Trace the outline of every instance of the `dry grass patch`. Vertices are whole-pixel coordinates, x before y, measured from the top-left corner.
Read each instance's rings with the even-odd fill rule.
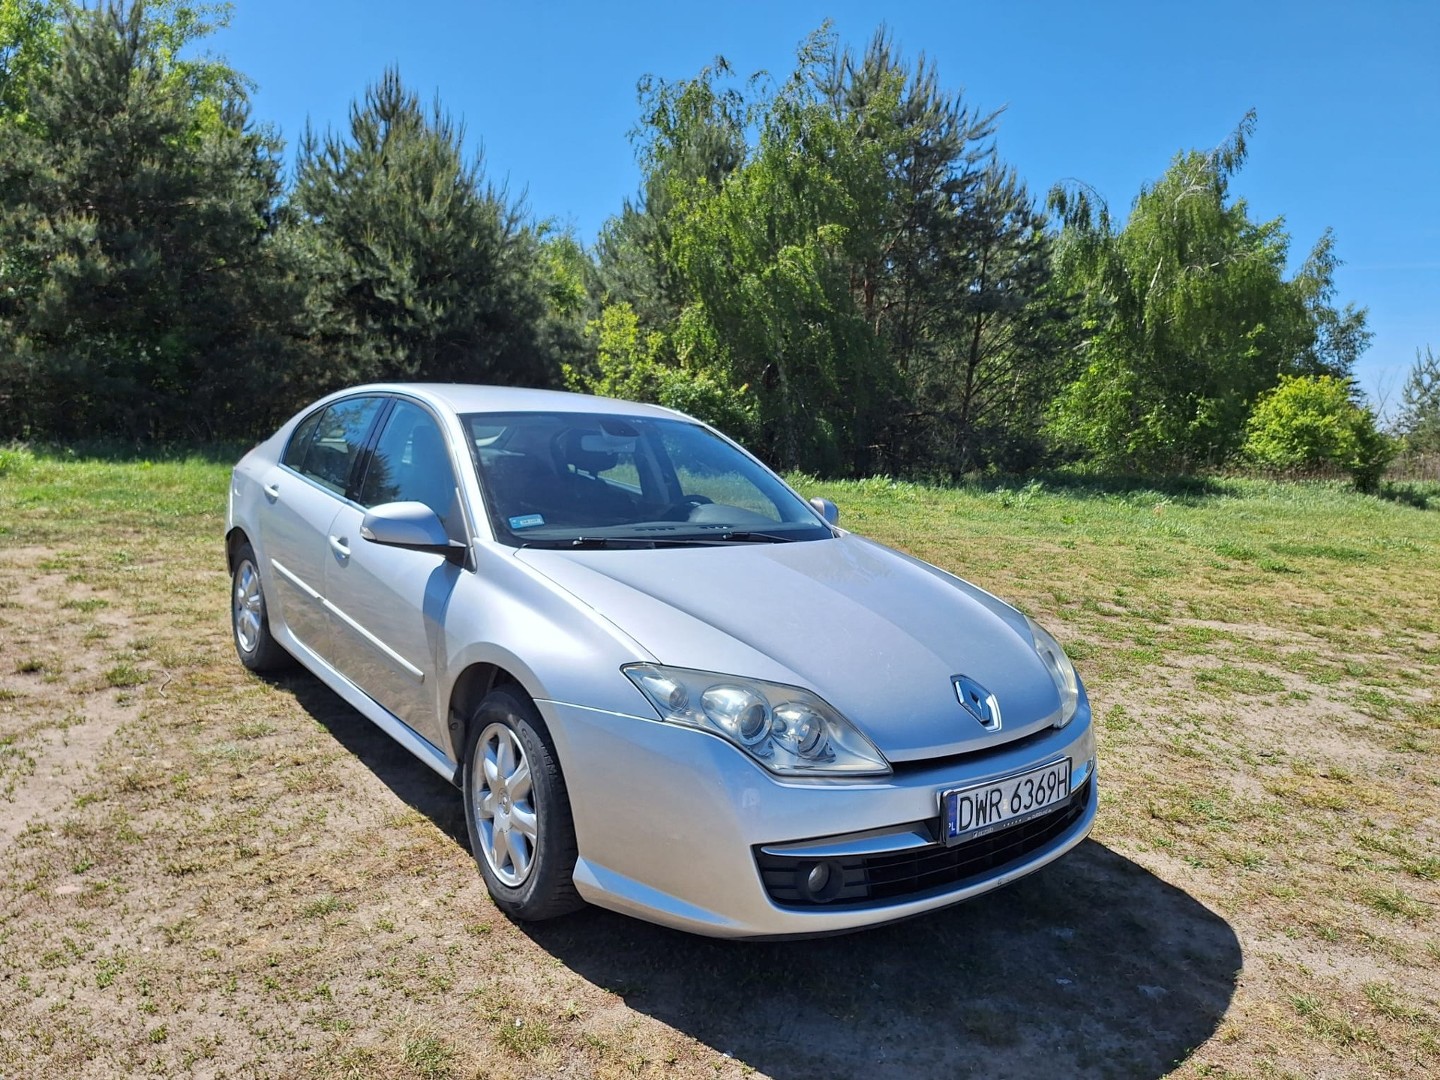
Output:
[[[1439,778],[1440,712],[1435,676],[1440,629],[1440,549],[1434,513],[1319,488],[1230,483],[1177,491],[1026,488],[943,491],[879,480],[808,488],[840,502],[845,524],[945,566],[1020,604],[1070,643],[1093,696],[1101,744],[1102,813],[1094,841],[1045,873],[950,912],[858,936],[797,943],[728,944],[687,937],[600,912],[522,929],[495,913],[466,850],[459,795],[301,672],[266,682],[246,675],[232,657],[221,536],[226,466],[197,460],[141,464],[37,458],[20,452],[0,479],[0,1063],[2,1076],[183,1075],[242,1077],[900,1077],[940,1075],[1427,1077],[1440,1071]]]

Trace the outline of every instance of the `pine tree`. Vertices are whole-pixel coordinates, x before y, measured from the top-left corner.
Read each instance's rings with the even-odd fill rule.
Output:
[[[1440,360],[1427,345],[1422,356],[1419,349],[1401,392],[1401,414],[1397,425],[1408,450],[1430,453],[1440,452]]]
[[[558,381],[558,363],[541,347],[540,328],[547,307],[538,239],[503,193],[485,184],[480,159],[466,159],[462,129],[435,104],[428,112],[392,68],[352,106],[347,132],[320,137],[308,130],[301,143],[294,196],[297,243],[308,255],[314,276],[312,306],[319,367],[311,378],[328,387],[367,379],[439,379],[543,385]]]
[[[284,353],[281,328],[286,302],[264,242],[279,189],[278,148],[268,136],[249,129],[246,99],[231,85],[197,86],[158,45],[140,5],[71,11],[61,29],[56,61],[28,86],[26,123],[0,122],[0,327],[11,342],[0,373],[0,424],[8,435],[174,437],[250,427],[273,409],[256,369],[276,366]]]

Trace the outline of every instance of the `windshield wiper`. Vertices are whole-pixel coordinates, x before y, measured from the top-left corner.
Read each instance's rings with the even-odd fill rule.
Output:
[[[729,543],[791,543],[795,538],[776,534],[746,530],[732,530],[726,529],[700,536],[675,537],[659,536],[621,536],[617,537],[595,536],[580,536],[563,539],[533,539],[520,546],[558,550],[601,550],[611,548],[652,548],[676,546],[713,546]]]
[[[733,530],[720,533],[713,539],[726,542],[787,543],[794,541],[794,537],[764,532],[745,530]]]
[[[520,548],[538,548],[556,550],[584,550],[603,549],[612,547],[653,547],[654,542],[648,538],[604,537],[600,536],[579,536],[574,538],[556,539],[533,539],[521,544]]]
[[[739,543],[752,542],[766,543],[775,542],[790,542],[792,538],[778,535],[742,530],[727,530],[701,536],[676,537],[658,536],[634,537],[625,536],[617,537],[582,536],[569,540],[554,541],[554,546],[564,549],[601,549],[609,547],[707,546],[733,542]]]

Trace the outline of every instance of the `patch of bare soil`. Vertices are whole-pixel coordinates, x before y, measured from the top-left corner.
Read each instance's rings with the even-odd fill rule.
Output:
[[[691,937],[593,909],[547,925],[515,926],[490,904],[465,843],[459,795],[302,671],[262,681],[239,668],[228,637],[225,572],[215,551],[176,547],[109,563],[82,555],[54,570],[42,552],[0,552],[1,733],[34,764],[3,773],[13,790],[0,857],[0,1076],[742,1078],[1291,1076],[1430,1077],[1439,1058],[1436,914],[1434,736],[1399,704],[1387,727],[1354,721],[1355,700],[1374,689],[1352,675],[1317,688],[1276,656],[1219,652],[1107,681],[1094,703],[1101,728],[1102,816],[1093,839],[1047,870],[965,906],[877,931],[818,941],[733,944]],[[1199,676],[1223,671],[1227,694],[1210,694]]]
[[[0,555],[0,721],[0,852],[33,821],[42,821],[69,802],[82,787],[103,748],[123,722],[138,716],[140,705],[133,688],[116,688],[107,677],[117,641],[133,632],[132,615],[84,583],[70,580],[65,573],[38,568],[48,553],[45,549],[10,549]],[[144,677],[137,665],[135,675],[115,676],[120,683]]]

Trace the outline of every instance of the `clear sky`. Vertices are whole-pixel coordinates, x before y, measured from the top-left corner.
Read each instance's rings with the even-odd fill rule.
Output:
[[[1058,179],[1077,178],[1097,189],[1122,216],[1142,183],[1157,178],[1180,148],[1211,148],[1227,137],[1250,107],[1259,113],[1249,159],[1231,187],[1260,219],[1285,216],[1294,266],[1328,226],[1336,230],[1338,302],[1368,307],[1374,339],[1356,372],[1375,404],[1394,403],[1418,346],[1440,347],[1440,0],[1236,0],[1111,2],[797,0],[605,4],[591,0],[236,0],[232,25],[210,39],[210,48],[255,81],[255,116],[279,129],[290,155],[307,119],[319,130],[344,124],[350,103],[391,63],[426,100],[436,93],[485,155],[487,175],[524,194],[530,214],[572,226],[587,244],[639,183],[629,132],[638,118],[635,84],[643,74],[681,80],[722,54],[739,73],[791,71],[796,44],[829,17],[842,41],[860,50],[883,21],[908,58],[922,53],[936,65],[942,85],[981,109],[1002,108],[998,150],[1040,197]]]

